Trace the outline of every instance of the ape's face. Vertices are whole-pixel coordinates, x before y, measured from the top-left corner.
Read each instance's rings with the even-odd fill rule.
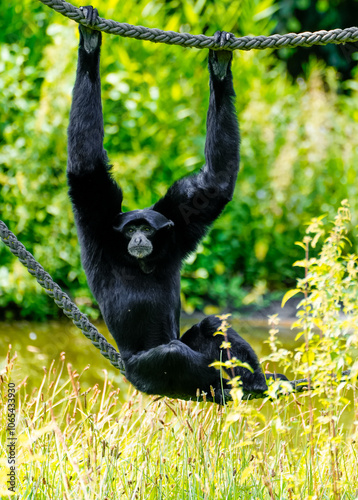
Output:
[[[138,259],[141,259],[148,256],[152,253],[153,249],[152,239],[157,231],[153,227],[147,224],[132,224],[130,225],[126,225],[123,231],[124,235],[129,241],[127,249],[130,255]]]

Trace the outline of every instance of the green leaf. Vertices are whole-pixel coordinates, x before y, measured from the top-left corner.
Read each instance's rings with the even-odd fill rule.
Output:
[[[294,340],[296,341],[300,339],[304,334],[304,332],[302,331],[300,332],[296,335]]]
[[[283,308],[287,301],[298,293],[302,291],[298,289],[294,289],[292,290],[288,290],[290,291],[286,292],[282,300],[281,307]]]
[[[308,262],[305,258],[305,260],[301,260],[297,261],[292,264],[294,268],[295,267],[301,267],[306,268],[308,264]]]

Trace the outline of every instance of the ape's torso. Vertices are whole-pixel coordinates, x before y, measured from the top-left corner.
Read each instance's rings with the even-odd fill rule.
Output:
[[[147,274],[141,270],[138,263],[129,267],[120,250],[117,256],[106,253],[105,249],[95,251],[88,243],[81,240],[82,260],[90,288],[98,303],[107,326],[115,340],[124,360],[129,356],[179,338],[180,305],[180,270],[181,264],[179,256],[170,263],[157,262],[154,271]],[[176,254],[174,248],[172,254]]]

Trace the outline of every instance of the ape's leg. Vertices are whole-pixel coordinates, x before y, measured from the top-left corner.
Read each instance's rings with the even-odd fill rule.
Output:
[[[198,389],[200,394],[203,391],[210,395],[210,385],[214,388],[219,388],[219,372],[214,368],[209,366],[210,360],[205,354],[193,350],[179,340],[173,340],[167,344],[163,344],[157,347],[136,354],[128,357],[123,357],[125,363],[126,375],[127,379],[139,390],[148,394],[165,395],[171,397],[182,397],[195,399]]]
[[[222,403],[221,388],[231,388],[226,379],[222,379],[220,371],[209,365],[215,361],[222,359],[224,361],[228,360],[227,350],[219,348],[225,338],[221,335],[213,336],[221,324],[221,320],[214,316],[210,316],[186,332],[180,340],[175,340],[124,359],[126,368],[126,375],[129,381],[139,390],[148,394],[165,395],[171,397],[190,397],[195,399],[198,391],[207,393],[207,398],[211,400],[211,387],[215,392],[215,402]],[[250,365],[254,372],[242,367],[234,367],[234,376],[240,375],[243,385],[243,389],[248,392],[261,393],[267,390],[267,385],[257,357],[250,345],[230,327],[227,332],[227,337],[231,345],[230,354],[239,360]],[[229,371],[229,376],[233,375]]]
[[[210,316],[186,332],[180,340],[174,340],[170,342],[125,358],[126,375],[129,381],[139,390],[148,394],[165,395],[171,397],[195,398],[197,394],[206,393],[208,400],[212,400],[211,393],[214,388],[216,403],[222,403],[221,388],[230,389],[231,387],[216,368],[208,366],[213,362],[221,359],[225,362],[228,358],[227,350],[219,348],[225,338],[221,335],[213,336],[221,324],[221,320],[214,316]],[[233,376],[240,376],[244,392],[261,393],[267,390],[266,380],[261,368],[257,357],[250,345],[230,327],[227,332],[227,338],[231,345],[230,354],[239,360],[250,365],[254,372],[242,367],[235,367]],[[282,375],[276,375],[277,378],[288,380]]]
[[[235,367],[233,375],[230,370],[226,370],[231,379],[232,375],[241,377],[243,389],[248,392],[259,393],[267,390],[267,384],[256,354],[250,345],[230,327],[227,332],[227,339],[231,345],[230,351],[231,357],[236,357],[239,361],[249,364],[254,372],[242,367]],[[205,355],[206,359],[211,363],[216,360],[226,361],[228,358],[227,349],[221,349],[220,346],[225,339],[222,335],[214,335],[221,325],[221,320],[215,316],[209,316],[186,332],[180,339],[182,342],[193,350]],[[277,378],[288,380],[284,375],[277,375]],[[223,381],[224,388],[231,388],[231,386],[226,384],[226,380]]]

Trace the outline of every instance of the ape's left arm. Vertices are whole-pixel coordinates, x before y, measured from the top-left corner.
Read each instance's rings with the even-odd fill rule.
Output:
[[[161,213],[174,222],[179,241],[180,247],[184,255],[194,250],[196,246],[214,220],[219,216],[225,206],[232,198],[239,166],[239,133],[237,119],[234,104],[235,95],[231,67],[232,53],[228,51],[209,51],[210,93],[210,100],[207,118],[207,133],[205,149],[206,163],[199,173],[182,179],[174,183],[165,196],[154,205],[153,209]],[[215,34],[217,40],[224,44],[228,34],[224,32]]]

